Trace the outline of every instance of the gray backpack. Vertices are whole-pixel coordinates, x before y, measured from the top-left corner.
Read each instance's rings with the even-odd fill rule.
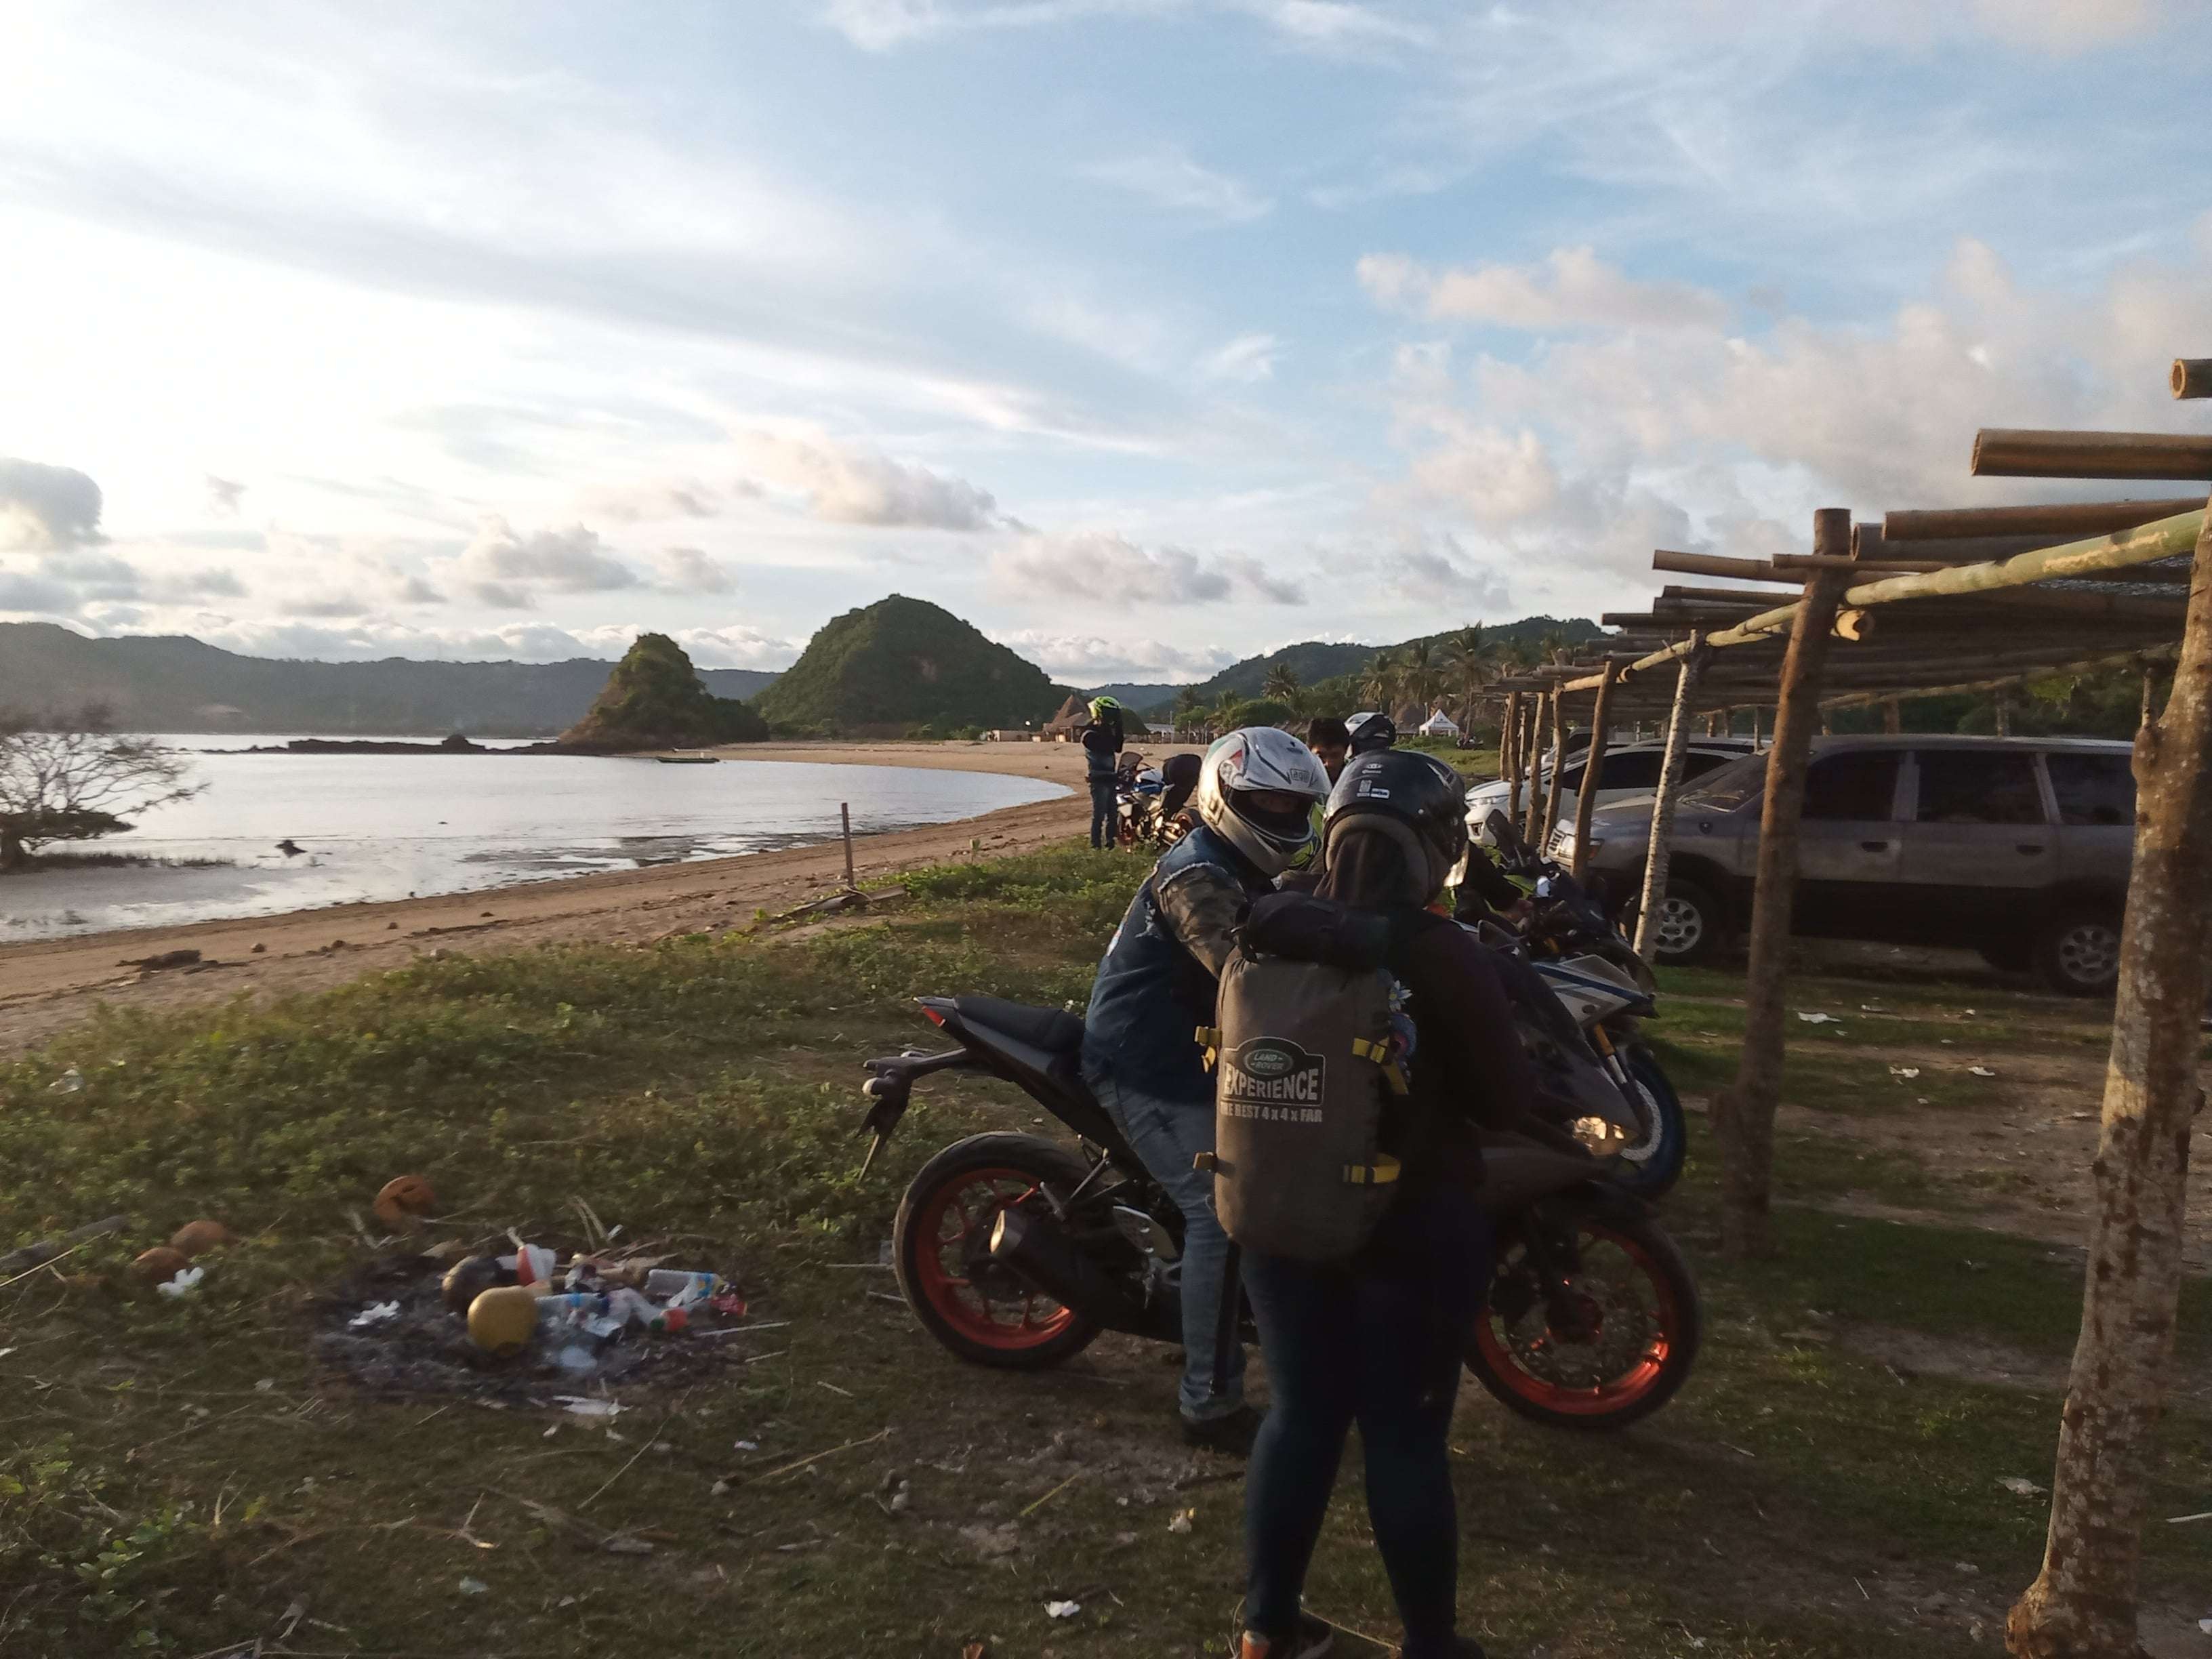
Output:
[[[1196,1161],[1214,1176],[1215,1205],[1224,1230],[1239,1244],[1262,1253],[1316,1262],[1342,1261],[1365,1244],[1393,1200],[1401,1168],[1378,1145],[1388,1095],[1407,1091],[1392,1047],[1392,976],[1386,971],[1249,952],[1242,946],[1230,957],[1219,982],[1218,1026],[1198,1031],[1216,1073],[1216,1149]]]

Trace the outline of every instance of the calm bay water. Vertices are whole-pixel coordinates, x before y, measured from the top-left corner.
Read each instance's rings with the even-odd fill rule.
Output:
[[[181,737],[164,740],[194,753],[193,779],[209,786],[200,796],[144,816],[137,830],[86,848],[160,859],[229,860],[214,869],[130,866],[48,872],[0,878],[0,939],[63,936],[84,931],[261,915],[335,902],[460,892],[532,880],[750,853],[836,838],[840,801],[850,804],[856,834],[938,823],[1067,793],[1056,783],[1001,775],[875,766],[726,760],[714,766],[674,766],[637,758],[544,756],[246,754],[246,745],[282,744],[281,737]],[[304,850],[289,858],[276,845],[288,838]]]

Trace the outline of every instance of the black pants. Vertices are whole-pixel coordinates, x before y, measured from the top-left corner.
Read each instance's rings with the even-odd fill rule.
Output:
[[[1349,1427],[1358,1421],[1364,1454],[1367,1504],[1372,1528],[1407,1633],[1403,1659],[1451,1654],[1455,1644],[1457,1536],[1446,1443],[1462,1359],[1488,1281],[1491,1223],[1453,1189],[1402,1199],[1353,1267],[1327,1267],[1248,1252],[1243,1258],[1244,1285],[1258,1321],[1272,1403],[1254,1450],[1247,1480],[1248,1628],[1278,1639],[1291,1634]]]
[[[1114,847],[1118,842],[1117,790],[1114,780],[1109,778],[1090,781],[1091,801],[1091,843],[1095,849]]]

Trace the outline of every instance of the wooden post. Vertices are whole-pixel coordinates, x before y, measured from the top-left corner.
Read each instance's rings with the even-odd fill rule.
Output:
[[[1500,773],[1510,787],[1505,816],[1510,819],[1517,818],[1520,786],[1519,754],[1522,694],[1517,690],[1509,691],[1500,732]]]
[[[2171,371],[2170,386],[2173,397],[2178,399],[2187,399],[2212,398],[2212,358],[2175,359]]]
[[[855,874],[848,803],[841,803],[841,819],[846,890],[854,890],[856,886]]]
[[[1891,697],[1883,702],[1883,729],[1886,735],[1900,735],[1902,732],[1901,714],[1901,698]]]
[[[2212,477],[2212,436],[2149,433],[1984,428],[1977,434],[1970,465],[1973,476],[2089,478],[2197,480]]]
[[[1671,839],[1697,682],[1711,653],[1693,634],[1692,651],[1680,660],[1660,775],[1656,791],[1633,949],[1649,963],[1656,946],[1659,916],[1664,904],[1671,858]]]
[[[1566,726],[1564,708],[1564,687],[1552,693],[1553,758],[1545,795],[1540,835],[1535,844],[1540,849],[1547,845],[1558,824],[1565,763]]]
[[[1532,847],[1540,846],[1543,799],[1537,784],[1535,764],[1541,757],[1541,723],[1548,709],[1552,725],[1554,752],[1549,768],[1554,775],[1558,769],[1559,720],[1559,694],[1556,686],[1549,694],[1539,693],[1532,738],[1528,794],[1522,825],[1522,838]]]
[[[1610,662],[1597,692],[1593,714],[1590,742],[1578,792],[1575,823],[1575,845],[1570,872],[1578,882],[1583,878],[1587,858],[1587,845],[1609,737],[1610,714],[1609,709],[1613,690],[1620,678],[1622,664]]]
[[[1761,706],[1754,704],[1751,709],[1751,737],[1752,752],[1758,753],[1761,744],[1761,727],[1764,710]]]
[[[2039,1576],[2011,1611],[2008,1646],[2021,1659],[2118,1659],[2137,1653],[2136,1595],[2146,1470],[2171,1364],[2180,1281],[2185,1181],[2192,1121],[2204,1097],[2197,1084],[2198,1029],[2206,990],[2208,900],[2212,898],[2212,530],[2199,537],[2183,647],[2165,711],[2137,732],[2133,764],[2138,787],[2134,861],[2121,939],[2118,982],[2094,1177],[2095,1194],[2081,1322],[2062,1415],[2045,1556]]]
[[[2012,708],[2009,690],[2000,687],[1994,694],[1995,734],[2000,738],[2009,738],[2012,733]]]
[[[1745,1030],[1736,1079],[1714,1102],[1722,1153],[1723,1247],[1737,1257],[1771,1254],[1771,1193],[1774,1118],[1780,1096],[1786,1012],[1784,999],[1797,860],[1800,816],[1832,616],[1849,576],[1841,571],[1822,571],[1808,581],[1783,665],[1775,725],[1766,770],[1749,946]],[[1814,514],[1814,552],[1842,556],[1850,550],[1850,519],[1846,509],[1823,508]]]

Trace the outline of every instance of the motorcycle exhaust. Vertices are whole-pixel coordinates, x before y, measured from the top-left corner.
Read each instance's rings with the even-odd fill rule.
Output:
[[[1010,1208],[1000,1211],[988,1246],[989,1258],[1044,1294],[1106,1328],[1140,1332],[1146,1326],[1142,1310],[1119,1287],[1100,1264],[1073,1245],[1055,1219]]]

